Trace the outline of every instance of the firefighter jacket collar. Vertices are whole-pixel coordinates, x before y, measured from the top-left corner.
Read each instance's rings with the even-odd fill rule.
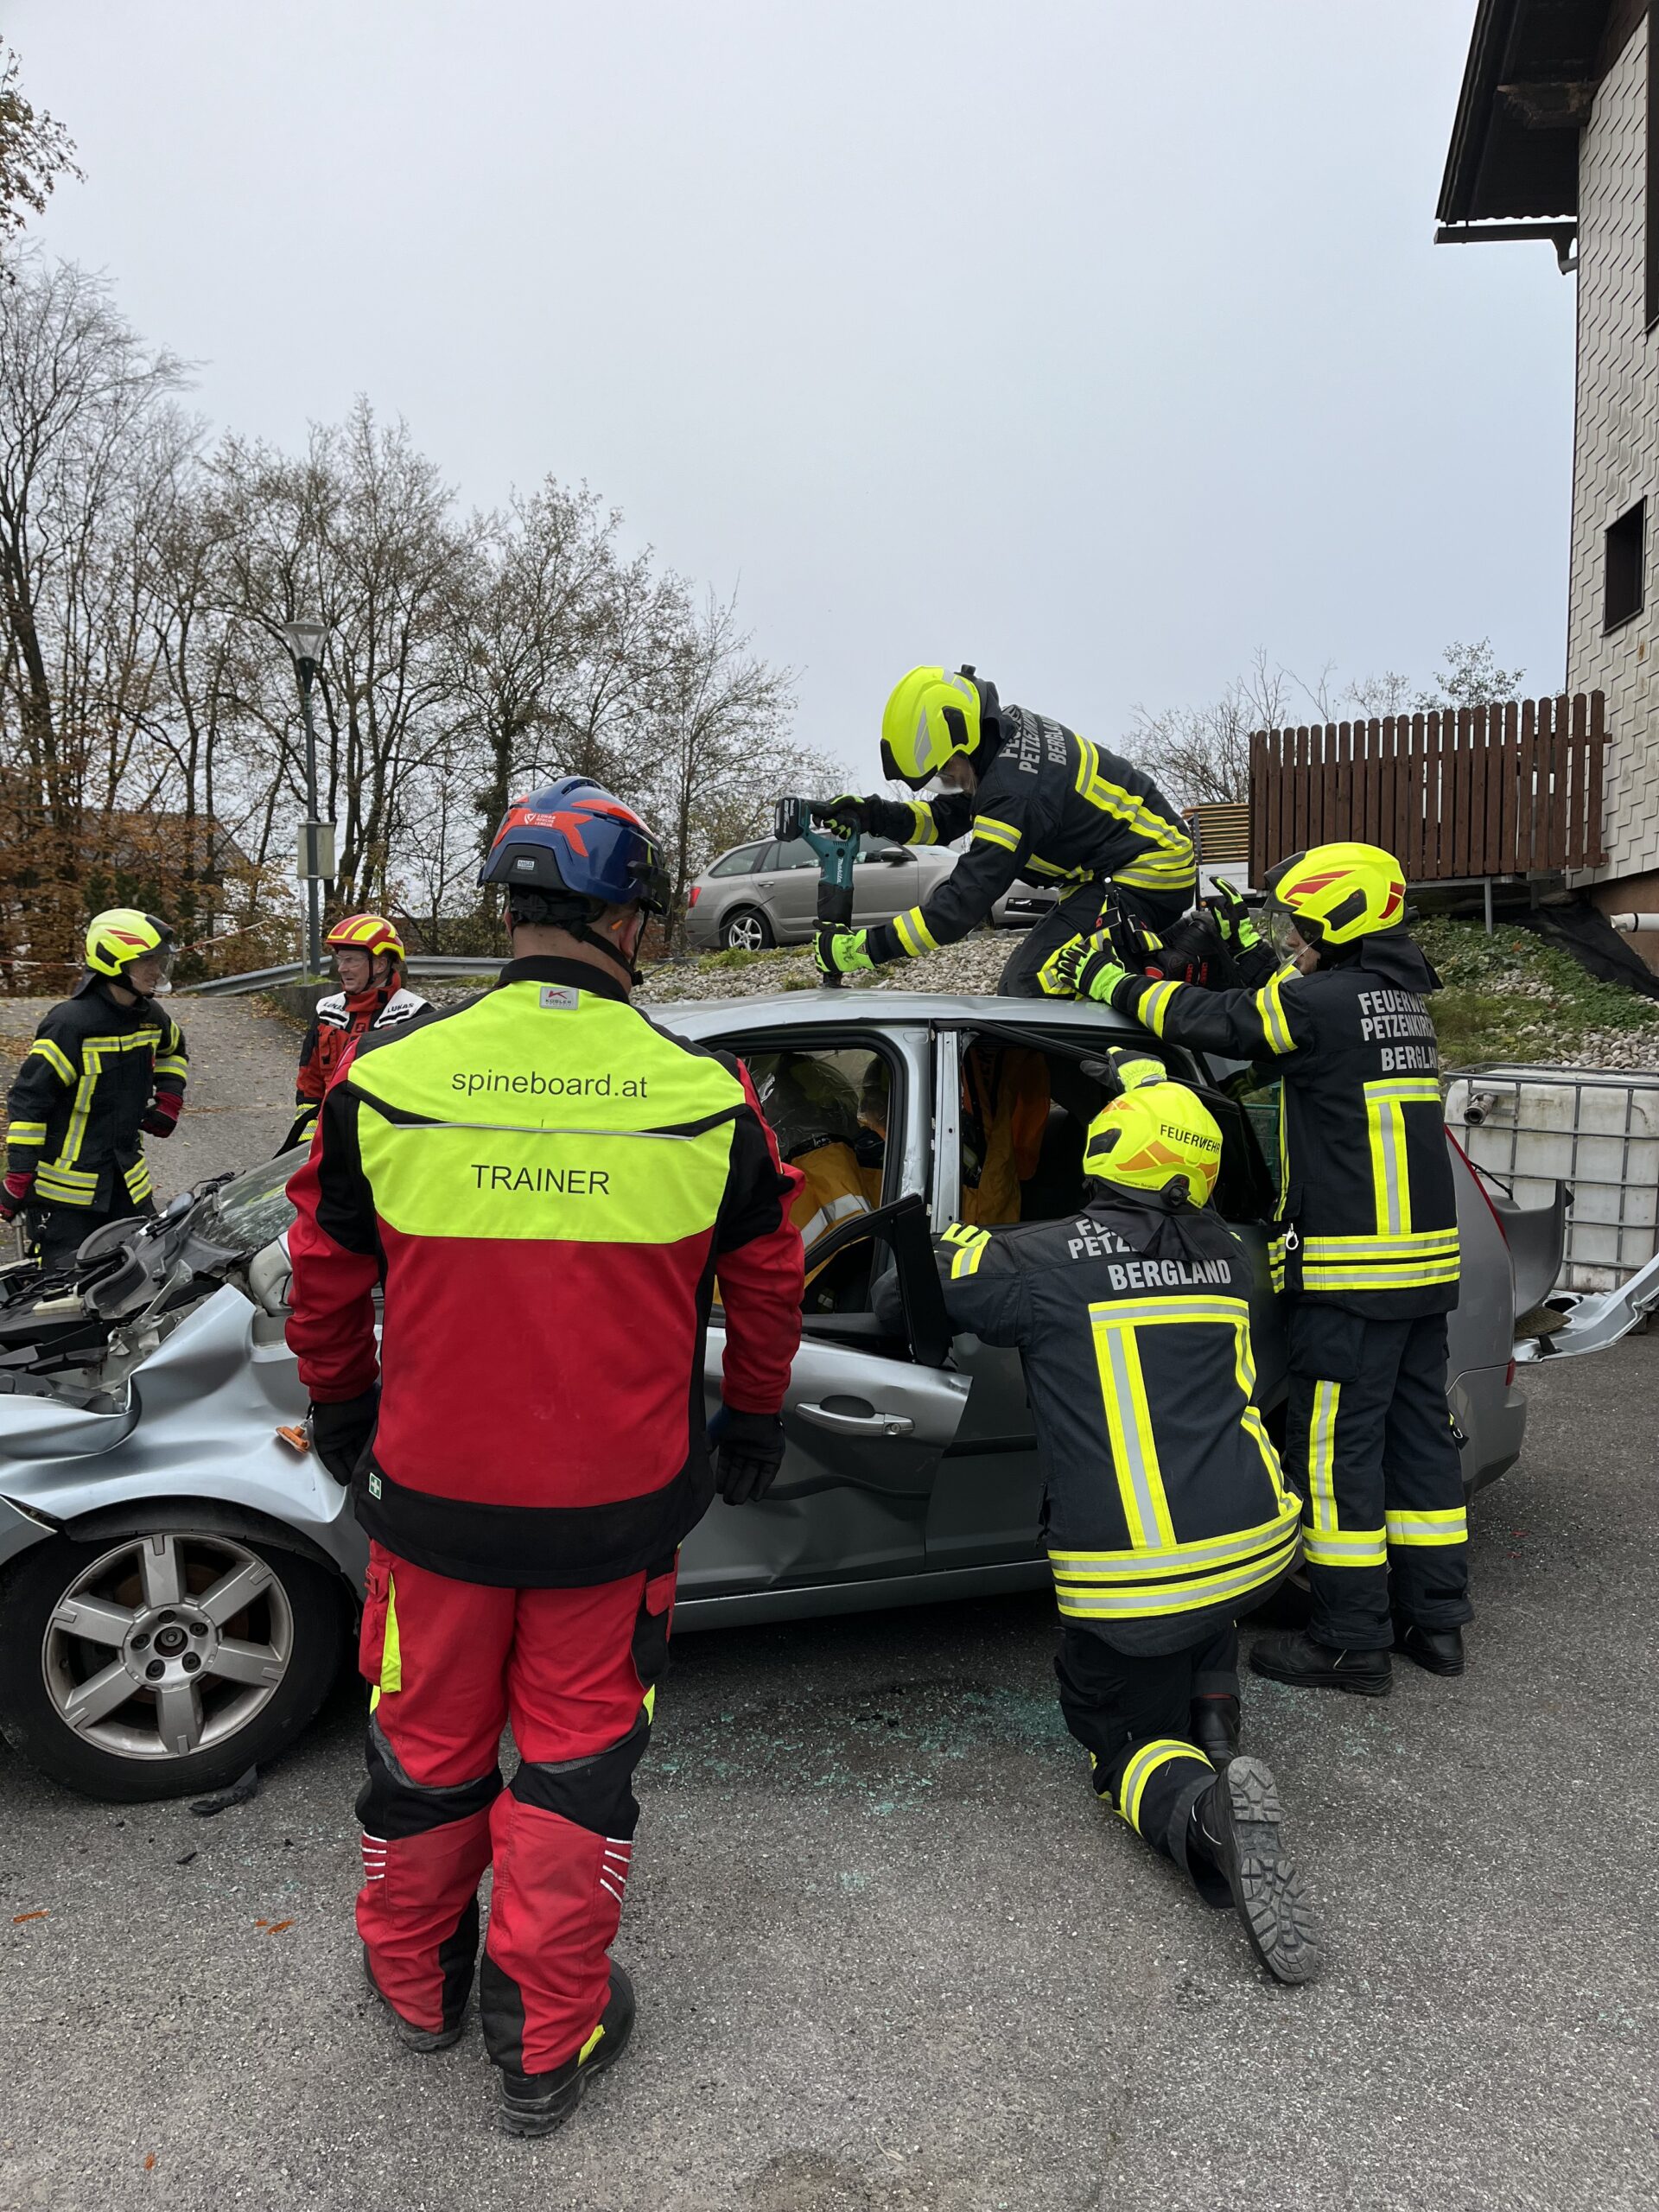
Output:
[[[549,982],[569,987],[625,1004],[630,1003],[631,991],[620,976],[613,976],[597,966],[583,961],[553,956],[533,956],[507,961],[499,972],[498,988],[525,982]]]
[[[1361,939],[1357,952],[1351,961],[1336,964],[1352,966],[1377,976],[1393,986],[1425,996],[1443,988],[1441,981],[1419,945],[1402,930]]]

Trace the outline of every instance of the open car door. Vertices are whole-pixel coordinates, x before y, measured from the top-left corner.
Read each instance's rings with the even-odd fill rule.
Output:
[[[836,1311],[807,1311],[784,1414],[786,1457],[766,1499],[737,1508],[717,1502],[683,1548],[679,1586],[683,1602],[767,1589],[784,1590],[920,1573],[926,1564],[925,1527],[933,1484],[967,1403],[969,1380],[946,1368],[950,1343],[924,1201],[913,1193],[843,1223],[812,1249],[815,1282],[836,1269],[840,1287]],[[869,1306],[869,1287],[890,1268],[897,1271],[906,1322],[902,1338],[884,1331]],[[709,1415],[719,1405],[725,1332],[717,1307],[709,1329],[705,1382]]]

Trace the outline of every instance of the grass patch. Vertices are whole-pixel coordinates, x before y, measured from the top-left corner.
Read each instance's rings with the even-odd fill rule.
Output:
[[[701,956],[696,964],[700,971],[740,969],[758,963],[793,957],[804,949],[798,945],[751,950],[739,947],[733,947]]]
[[[1659,1047],[1659,1002],[1590,976],[1569,954],[1526,930],[1499,928],[1491,938],[1478,923],[1430,918],[1415,925],[1414,932],[1446,988],[1429,1001],[1444,1064],[1448,1066],[1502,1061],[1573,1064],[1595,1039],[1651,1033]]]

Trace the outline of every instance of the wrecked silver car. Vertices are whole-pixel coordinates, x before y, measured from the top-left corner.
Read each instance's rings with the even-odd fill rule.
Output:
[[[344,1660],[367,1548],[345,1492],[308,1448],[305,1397],[283,1335],[289,1276],[284,1184],[298,1153],[185,1193],[152,1222],[112,1224],[87,1241],[69,1274],[48,1282],[31,1266],[0,1269],[0,1730],[23,1756],[60,1782],[103,1798],[131,1800],[217,1788],[276,1754],[313,1719]],[[679,1626],[803,1617],[1040,1586],[1048,1574],[1038,1534],[1041,1485],[1017,1356],[949,1335],[930,1252],[932,1222],[1055,1218],[1080,1204],[1083,1132],[1113,1079],[1100,1053],[1130,1027],[1099,1007],[873,990],[805,993],[667,1009],[667,1026],[772,1069],[791,1055],[826,1063],[865,1106],[847,1164],[867,1197],[810,1241],[803,1337],[785,1414],[788,1452],[773,1491],[760,1504],[713,1507],[683,1551]],[[1562,1204],[1522,1215],[1458,1156],[1465,1274],[1452,1325],[1450,1401],[1471,1491],[1499,1476],[1521,1451],[1525,1406],[1515,1386],[1514,1317],[1549,1291],[1560,1256]],[[1260,1398],[1271,1426],[1283,1396],[1283,1332],[1265,1253],[1274,1191],[1257,1126],[1271,1103],[1207,1091],[1226,1142],[1217,1204],[1256,1256],[1255,1327]],[[891,1269],[903,1291],[904,1332],[889,1334],[872,1310],[872,1284]],[[1134,1034],[1187,1078],[1214,1085],[1230,1072]],[[710,1411],[717,1402],[722,1331],[715,1306],[707,1353]],[[1017,1142],[1000,1101],[1018,1092]],[[1571,1350],[1572,1323],[1550,1343]]]

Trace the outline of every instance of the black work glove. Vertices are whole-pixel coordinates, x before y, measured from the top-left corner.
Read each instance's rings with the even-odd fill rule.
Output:
[[[861,798],[853,793],[842,793],[829,801],[815,806],[812,810],[815,820],[833,825],[846,831],[861,834],[868,826],[868,810],[875,802],[873,797]]]
[[[313,1402],[309,1409],[309,1427],[313,1449],[332,1476],[343,1485],[348,1486],[373,1437],[378,1418],[380,1386],[377,1385],[344,1402]]]
[[[726,1502],[736,1505],[759,1500],[770,1490],[784,1456],[785,1440],[781,1415],[745,1412],[722,1406],[710,1424],[708,1433],[709,1446],[715,1457],[715,1478],[717,1492]]]

